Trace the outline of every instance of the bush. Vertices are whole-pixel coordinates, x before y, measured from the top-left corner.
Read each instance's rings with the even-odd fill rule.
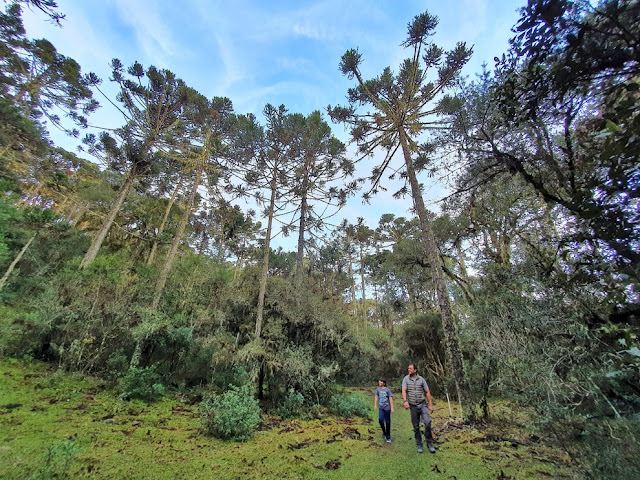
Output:
[[[637,447],[640,436],[640,418],[633,416],[616,419],[595,419],[586,422],[582,434],[582,438],[577,444],[576,458],[580,458],[584,461],[582,474],[586,480],[607,480],[640,478],[640,466],[638,462]],[[597,451],[597,455],[592,454]]]
[[[366,417],[370,416],[370,408],[368,402],[364,399],[356,395],[338,394],[332,396],[329,403],[329,408],[331,412],[337,415],[345,417],[351,417],[355,416]]]
[[[123,376],[127,371],[129,364],[129,357],[122,352],[122,350],[118,350],[110,355],[105,363],[105,367],[103,371],[103,375],[106,379],[111,381],[115,381]]]
[[[39,359],[46,359],[48,356],[43,354],[43,345],[46,341],[51,330],[50,321],[37,312],[27,312],[23,310],[7,307],[0,310],[0,341],[0,353],[16,356],[29,355]]]
[[[70,478],[68,472],[70,464],[72,460],[78,452],[78,448],[75,442],[65,440],[60,443],[49,447],[42,460],[42,464],[38,470],[31,475],[30,480],[39,480],[62,479]]]
[[[251,438],[260,421],[260,415],[261,411],[257,401],[246,384],[238,388],[230,384],[230,390],[221,395],[214,395],[200,403],[200,407],[203,428],[207,434],[223,439],[245,441]]]
[[[301,393],[308,402],[320,403],[328,401],[326,394],[331,392],[336,374],[340,369],[337,362],[315,357],[310,346],[287,346],[279,355],[282,366],[269,380],[270,385],[276,389],[284,387]]]
[[[306,416],[305,415],[305,419],[310,420],[314,420],[322,419],[324,416],[324,410],[322,406],[318,404],[313,404],[309,409]]]
[[[156,400],[164,395],[164,387],[160,382],[160,377],[156,372],[154,367],[142,368],[130,367],[127,373],[121,381],[121,386],[122,392],[121,397],[125,399],[131,399],[135,398],[150,401]]]
[[[235,365],[223,364],[217,366],[214,370],[211,379],[211,383],[222,390],[227,386],[241,387],[250,384],[251,374],[241,365]]]
[[[290,390],[287,396],[283,400],[276,410],[276,413],[283,418],[293,418],[300,417],[302,413],[302,407],[304,400],[304,398],[302,394],[293,390]]]

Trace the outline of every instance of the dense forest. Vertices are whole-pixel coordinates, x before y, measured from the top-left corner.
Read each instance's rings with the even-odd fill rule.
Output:
[[[234,111],[233,99],[203,96],[170,70],[111,60],[111,78],[96,78],[46,40],[30,38],[20,16],[26,6],[59,23],[65,16],[52,0],[21,0],[7,5],[0,17],[0,356],[45,361],[64,370],[99,377],[118,386],[124,398],[155,399],[175,390],[201,396],[204,410],[216,411],[234,392],[246,411],[309,412],[337,401],[342,387],[371,384],[377,377],[399,378],[414,361],[436,397],[458,402],[463,422],[477,425],[492,419],[491,399],[501,398],[535,411],[536,427],[576,459],[576,470],[587,478],[632,478],[639,474],[640,396],[640,6],[639,0],[530,0],[522,9],[507,51],[470,80],[459,73],[474,52],[463,41],[448,51],[436,45],[438,18],[425,12],[410,20],[402,47],[407,59],[367,80],[360,71],[367,53],[351,48],[336,63],[335,76],[346,75],[352,85],[342,98],[307,115],[266,104],[260,116]],[[393,196],[411,198],[414,216],[381,215],[377,225],[337,220],[348,199],[376,195],[390,179],[404,184]],[[90,129],[91,115],[107,101],[119,108],[124,122],[118,129]],[[422,181],[434,177],[447,179],[450,190],[437,212],[427,209]],[[69,152],[54,144],[47,131],[58,127],[81,142],[82,152]],[[295,252],[272,247],[273,238],[283,232],[298,239]],[[336,139],[331,128],[348,126],[350,145]],[[245,437],[260,423],[247,413],[242,419]],[[240,201],[249,197],[262,212],[240,208]],[[115,98],[104,93],[107,81],[118,86]]]

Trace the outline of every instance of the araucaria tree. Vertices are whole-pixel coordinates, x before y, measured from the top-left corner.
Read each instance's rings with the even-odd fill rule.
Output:
[[[186,174],[190,173],[193,177],[190,193],[185,206],[184,211],[163,267],[157,280],[152,307],[155,311],[159,306],[162,294],[190,216],[194,209],[196,195],[204,176],[209,176],[210,184],[215,184],[215,176],[221,176],[221,169],[217,162],[225,147],[224,142],[230,126],[229,118],[233,113],[232,102],[227,98],[216,97],[209,102],[205,97],[193,94],[193,99],[190,103],[186,117],[188,126],[180,148],[182,152],[180,161],[183,165]]]
[[[305,233],[321,230],[324,226],[324,220],[345,204],[347,196],[353,193],[357,187],[357,182],[353,180],[339,189],[337,182],[351,176],[355,170],[354,165],[345,155],[345,145],[332,135],[331,128],[324,120],[319,111],[315,111],[305,118],[301,115],[294,116],[300,123],[300,164],[295,173],[295,185],[292,196],[295,202],[299,204],[299,217],[296,273],[300,274],[302,270],[305,244]]]
[[[16,3],[11,3],[4,14],[0,12],[0,72],[0,95],[12,101],[20,110],[26,116],[39,121],[45,119],[57,127],[63,129],[70,135],[76,136],[80,133],[75,129],[64,128],[62,120],[56,112],[61,112],[78,126],[83,128],[87,126],[86,116],[97,109],[98,103],[92,96],[90,85],[96,80],[94,74],[82,75],[80,65],[74,60],[59,53],[51,43],[44,39],[32,40],[27,37],[21,17],[21,7]],[[47,13],[48,6],[41,6],[40,1],[32,4]]]
[[[356,142],[363,157],[370,156],[381,150],[385,154],[382,162],[373,168],[371,192],[377,192],[382,176],[400,152],[404,161],[403,176],[409,184],[415,210],[418,216],[435,286],[445,334],[449,360],[465,420],[474,420],[476,412],[464,371],[458,336],[455,327],[451,305],[432,228],[416,174],[429,163],[429,155],[433,153],[433,148],[427,143],[419,144],[420,139],[430,130],[448,128],[445,122],[437,115],[446,112],[451,108],[452,99],[443,92],[453,85],[461,69],[471,57],[472,49],[459,42],[455,48],[447,52],[430,41],[439,19],[426,12],[417,16],[408,25],[408,37],[402,45],[412,51],[412,56],[403,61],[396,75],[387,66],[380,76],[364,81],[360,69],[362,54],[351,48],[342,57],[339,70],[350,79],[356,79],[357,86],[348,90],[349,107],[327,107],[332,120],[350,125],[352,139]],[[371,111],[361,113],[360,106],[371,106]]]
[[[153,166],[159,161],[161,149],[172,142],[172,136],[182,129],[182,112],[185,105],[195,92],[168,70],[159,70],[153,66],[145,71],[140,63],[136,63],[126,70],[130,78],[125,77],[124,67],[118,59],[112,61],[113,73],[113,80],[121,86],[117,99],[122,105],[121,111],[127,120],[125,126],[117,130],[115,139],[105,132],[98,138],[89,134],[84,141],[89,147],[89,151],[115,170],[126,171],[126,176],[115,201],[80,265],[82,269],[87,268],[95,258],[134,182],[139,176],[152,170]]]
[[[96,79],[93,74],[83,75],[79,64],[74,60],[59,53],[51,43],[44,39],[33,40],[28,37],[21,18],[22,12],[19,3],[11,2],[4,13],[0,12],[0,93],[1,101],[0,138],[0,150],[5,162],[18,151],[40,150],[31,162],[36,162],[42,157],[42,149],[51,142],[38,131],[46,122],[74,136],[80,135],[77,127],[83,128],[87,126],[87,116],[98,108],[98,102],[93,98],[90,86]],[[20,2],[40,8],[53,19],[61,17],[51,11],[51,6],[31,2]],[[62,119],[71,119],[70,123]]]
[[[245,195],[252,189],[255,193],[255,201],[260,204],[267,204],[263,215],[267,218],[267,226],[264,244],[263,260],[258,298],[255,329],[255,338],[260,340],[263,323],[263,315],[269,264],[270,244],[273,233],[273,223],[290,195],[290,183],[297,158],[296,142],[297,138],[293,115],[288,113],[283,104],[277,108],[268,103],[263,110],[266,121],[266,129],[260,126],[253,115],[238,117],[234,150],[236,161],[235,169],[243,176],[243,184],[238,190],[238,195]],[[264,198],[263,191],[268,191],[268,199]]]

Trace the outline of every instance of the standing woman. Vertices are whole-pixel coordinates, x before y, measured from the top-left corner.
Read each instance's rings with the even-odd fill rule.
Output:
[[[375,394],[374,405],[374,409],[378,408],[379,419],[379,423],[383,433],[383,438],[387,443],[391,443],[390,428],[391,415],[394,411],[392,393],[386,386],[386,381],[384,378],[380,378],[378,382],[378,387]]]

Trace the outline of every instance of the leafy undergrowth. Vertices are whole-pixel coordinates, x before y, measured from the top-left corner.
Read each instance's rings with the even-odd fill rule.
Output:
[[[152,404],[121,400],[99,381],[56,372],[46,365],[0,358],[0,479],[47,478],[179,479],[212,478],[359,479],[416,477],[416,462],[421,468],[420,478],[447,479],[495,479],[572,478],[566,457],[525,430],[526,420],[514,414],[505,406],[495,406],[498,416],[503,415],[503,421],[476,430],[462,426],[450,417],[446,403],[438,405],[434,417],[434,431],[438,453],[418,455],[415,450],[408,412],[400,409],[392,416],[392,444],[383,443],[373,408],[370,419],[340,419],[328,416],[316,421],[282,420],[277,417],[264,417],[262,427],[248,443],[226,442],[201,435],[197,405],[189,405],[177,399],[165,399]],[[369,397],[374,391],[359,391]]]

